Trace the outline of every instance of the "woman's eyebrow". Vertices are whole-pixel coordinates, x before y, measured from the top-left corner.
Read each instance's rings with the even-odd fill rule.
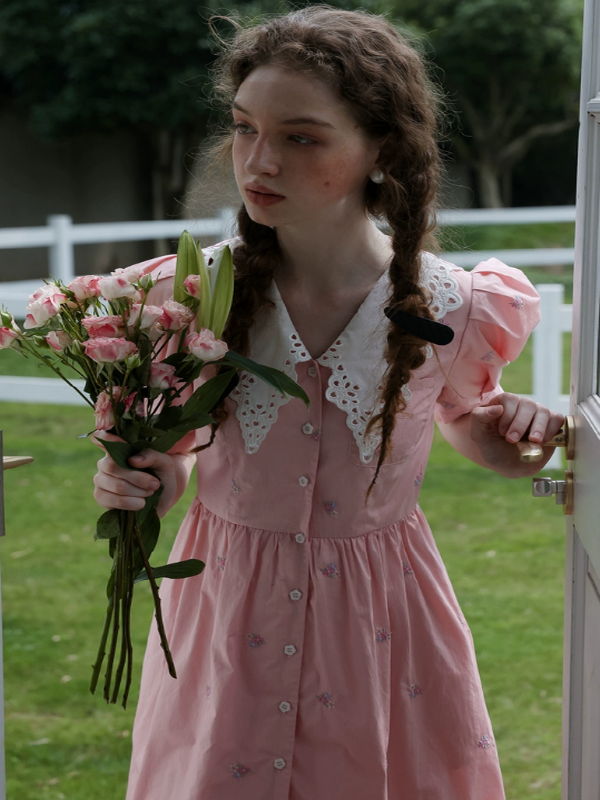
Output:
[[[335,130],[335,126],[328,122],[312,117],[306,116],[308,117],[300,117],[282,121],[281,124],[286,125],[300,125],[304,124],[330,128]],[[249,112],[234,101],[232,107],[241,112],[251,116],[250,112]]]

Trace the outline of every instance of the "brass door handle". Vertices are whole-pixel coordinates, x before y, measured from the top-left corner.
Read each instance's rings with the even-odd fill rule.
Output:
[[[563,428],[550,440],[541,445],[526,441],[517,442],[516,445],[520,452],[520,457],[523,462],[536,462],[541,460],[544,455],[543,446],[562,447],[566,448],[566,457],[568,461],[573,460],[574,456],[575,440],[575,432],[574,417],[569,415],[565,417]]]
[[[27,456],[4,456],[2,466],[3,471],[8,469],[12,469],[32,462],[34,460],[33,457]]]

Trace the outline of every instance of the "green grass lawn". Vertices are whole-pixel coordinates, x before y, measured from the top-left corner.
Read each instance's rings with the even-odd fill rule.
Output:
[[[139,674],[152,607],[147,584],[137,587],[134,617],[136,670],[130,708],[125,712],[88,693],[88,683],[104,612],[104,588],[110,564],[104,544],[91,539],[98,508],[92,498],[92,478],[99,451],[89,442],[75,437],[90,428],[90,413],[86,408],[7,404],[0,404],[0,426],[4,431],[6,454],[33,454],[35,463],[5,473],[7,535],[1,546],[3,582],[8,800],[117,800],[124,797],[130,752],[130,736],[139,683]],[[564,524],[561,512],[553,503],[531,498],[530,480],[507,481],[462,459],[437,436],[421,499],[474,636],[484,687],[505,776],[507,800],[557,800],[560,796],[561,673]],[[154,563],[165,560],[192,493],[192,488],[165,520]]]

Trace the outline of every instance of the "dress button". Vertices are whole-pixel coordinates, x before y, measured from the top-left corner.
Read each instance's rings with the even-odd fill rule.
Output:
[[[297,601],[301,599],[302,597],[302,592],[297,589],[293,589],[289,594],[289,596],[292,600]]]
[[[306,537],[305,536],[302,532],[298,532],[295,536],[295,540],[296,542],[301,544],[305,542],[306,541]]]
[[[280,770],[284,768],[286,764],[285,760],[281,758],[276,758],[273,763],[275,768]]]
[[[302,432],[307,435],[311,435],[314,431],[314,427],[309,423],[307,423],[302,426]]]
[[[296,653],[296,649],[294,645],[290,644],[289,644],[284,647],[284,651],[286,655],[292,655]]]
[[[305,487],[308,485],[309,481],[307,477],[303,475],[299,477],[298,482],[300,486]]]
[[[316,377],[317,373],[317,369],[313,366],[309,366],[307,372],[310,377]]]
[[[291,705],[290,703],[286,701],[282,701],[279,705],[279,709],[284,713],[289,712],[291,709]]]

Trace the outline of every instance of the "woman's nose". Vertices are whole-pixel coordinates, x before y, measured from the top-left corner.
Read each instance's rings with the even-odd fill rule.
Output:
[[[279,159],[276,151],[270,143],[265,139],[258,138],[252,147],[248,156],[245,166],[248,173],[254,175],[264,174],[273,175],[279,173]]]

